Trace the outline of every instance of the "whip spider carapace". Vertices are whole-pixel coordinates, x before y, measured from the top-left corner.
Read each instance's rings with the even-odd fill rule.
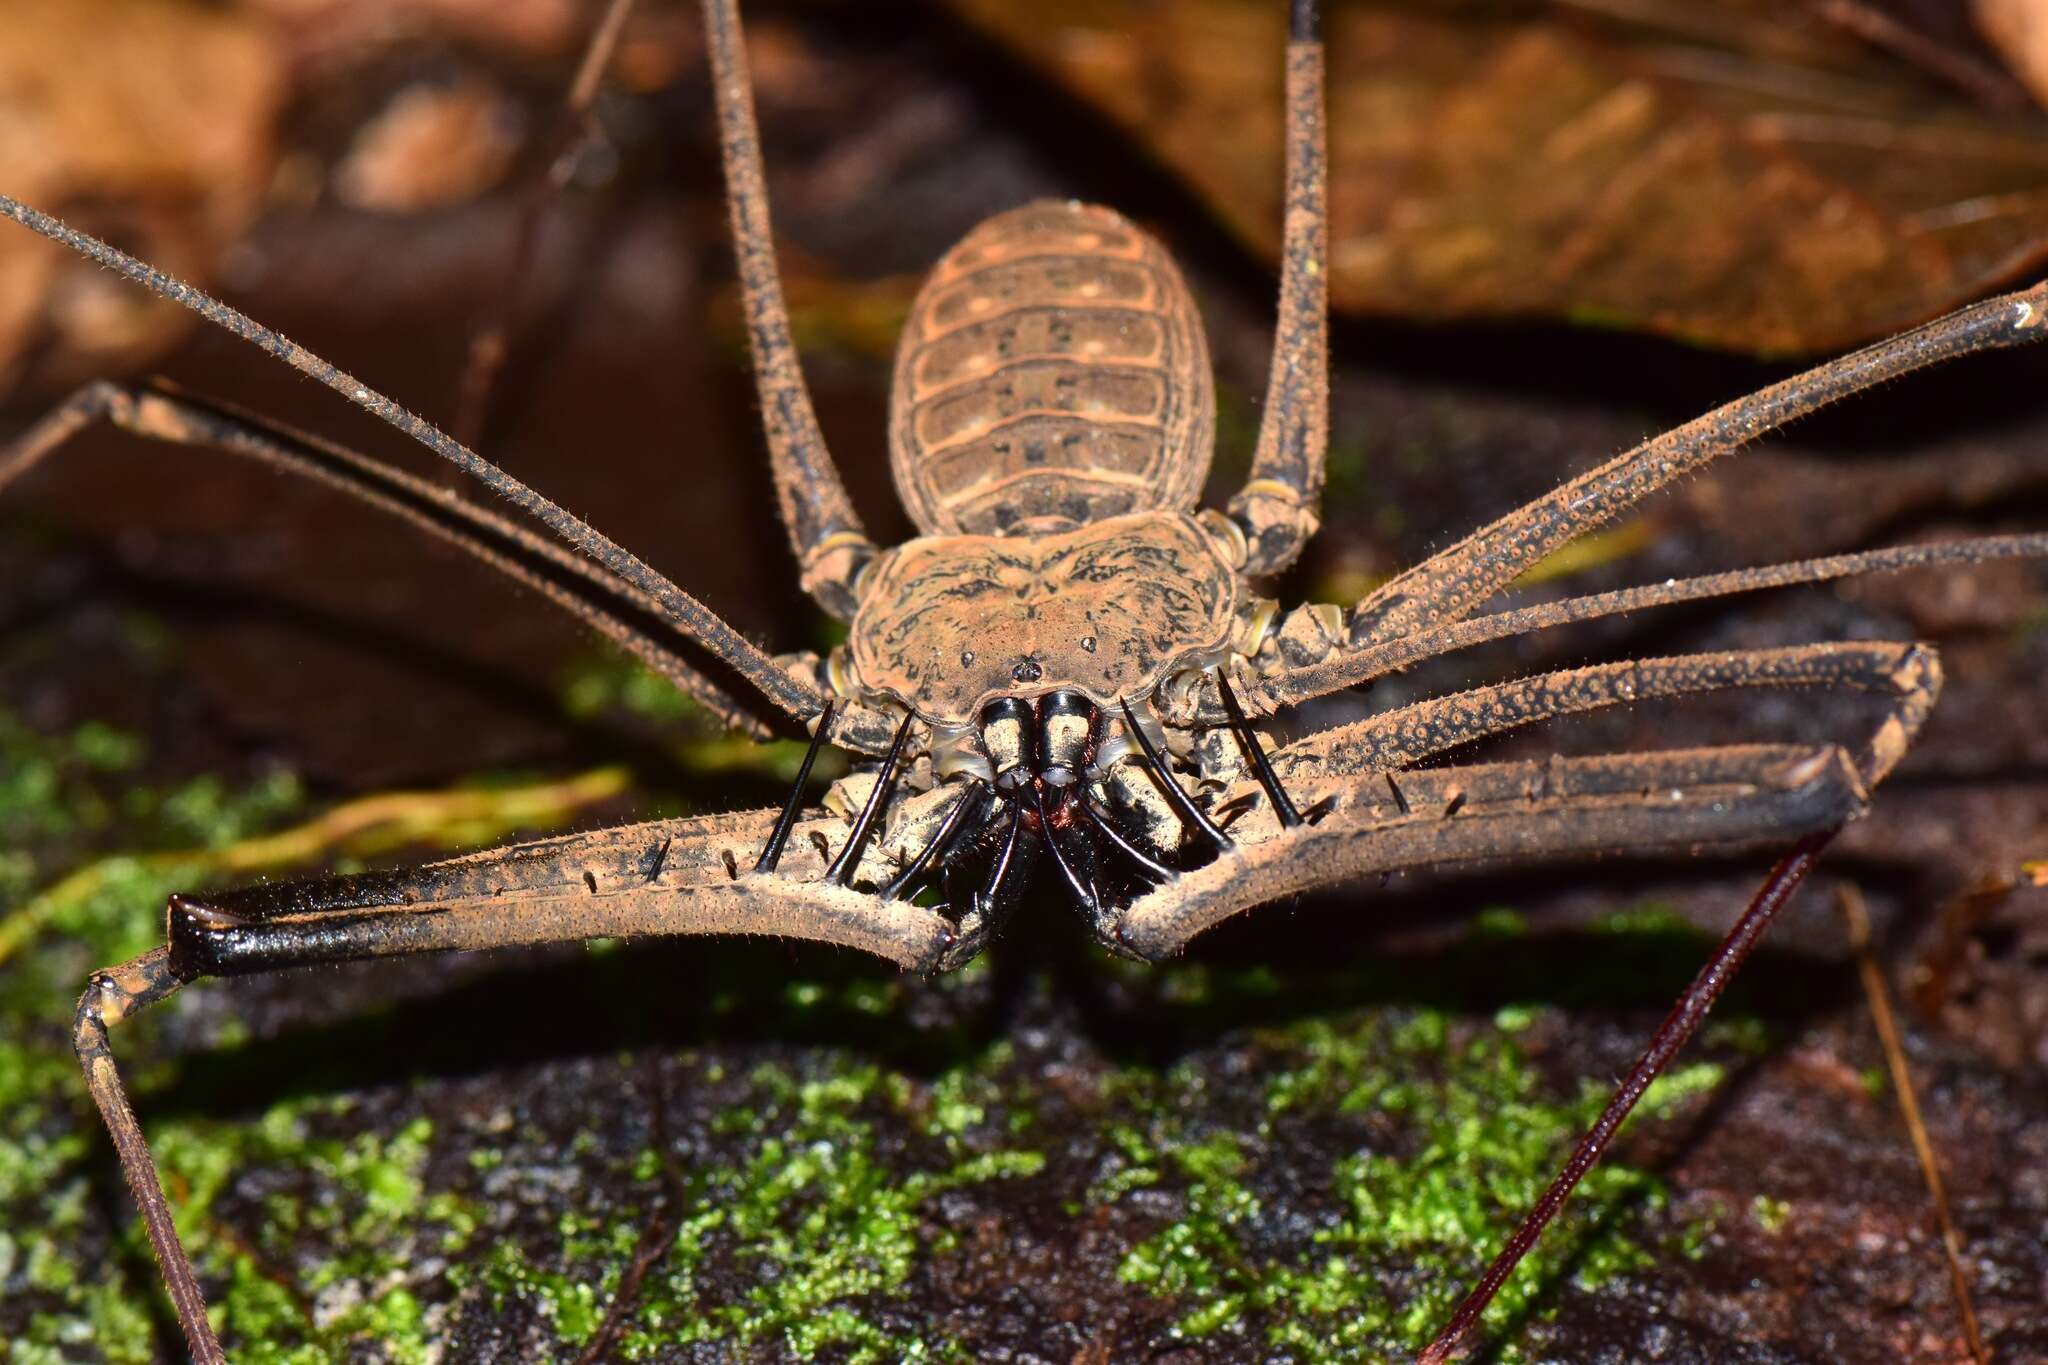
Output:
[[[1927,645],[1864,641],[1637,659],[1552,672],[1399,706],[1269,749],[1255,720],[1485,641],[1646,608],[1890,570],[2048,555],[2048,535],[2010,535],[1848,553],[1477,614],[1527,568],[1670,484],[1806,412],[1936,362],[2048,337],[2048,286],[1991,299],[1766,388],[1639,445],[1472,533],[1349,605],[1278,606],[1254,586],[1290,566],[1317,528],[1328,426],[1323,58],[1314,0],[1293,0],[1288,48],[1285,224],[1276,345],[1250,476],[1222,509],[1196,507],[1211,455],[1215,408],[1202,323],[1174,263],[1149,235],[1112,210],[1074,202],[1032,202],[985,221],[940,260],[911,309],[897,355],[890,430],[895,485],[920,535],[891,549],[870,542],[825,448],[797,360],[774,258],[757,130],[734,0],[704,0],[731,220],[776,494],[805,589],[849,631],[829,656],[769,655],[627,549],[356,379],[215,300],[21,203],[0,198],[0,213],[199,313],[406,433],[512,505],[510,516],[346,450],[163,386],[94,383],[50,414],[0,458],[3,485],[97,422],[161,441],[219,448],[335,486],[490,564],[620,644],[726,722],[766,735],[763,713],[870,761],[850,817],[806,805],[801,777],[783,808],[656,821],[518,845],[411,869],[172,897],[164,946],[92,976],[73,1038],[196,1359],[225,1359],[109,1046],[112,1027],[197,979],[395,955],[651,935],[777,935],[854,947],[924,974],[967,963],[1038,882],[1058,888],[1106,952],[1157,963],[1218,923],[1302,892],[1422,866],[1775,843],[1789,849],[1678,1002],[1568,1161],[1420,1358],[1446,1360],[1654,1079],[1683,1045],[1837,830],[1861,813],[1928,718],[1942,674]],[[1833,743],[1736,745],[1423,767],[1471,742],[1572,713],[1736,689],[1834,688],[1877,698],[1882,719]]]

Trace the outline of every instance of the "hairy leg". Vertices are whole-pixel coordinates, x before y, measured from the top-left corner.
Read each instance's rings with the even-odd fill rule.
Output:
[[[1609,520],[1675,480],[1745,446],[1763,434],[1836,401],[1927,366],[1971,353],[2048,339],[2048,283],[1975,304],[1727,404],[1651,440],[1510,513],[1385,584],[1355,606],[1348,619],[1349,645],[1358,649],[1462,618],[1554,549]]]
[[[775,257],[762,156],[736,0],[701,0],[721,135],[729,211],[759,395],[781,515],[801,569],[803,585],[825,609],[843,621],[851,619],[858,602],[853,582],[876,552],[849,500],[819,429],[791,331]]]
[[[1246,532],[1249,550],[1245,573],[1255,576],[1276,573],[1291,565],[1318,527],[1329,421],[1329,376],[1327,302],[1327,155],[1325,131],[1324,54],[1319,32],[1318,0],[1292,0],[1286,63],[1286,177],[1279,301],[1274,348],[1259,436],[1247,482],[1229,502],[1229,514]]]

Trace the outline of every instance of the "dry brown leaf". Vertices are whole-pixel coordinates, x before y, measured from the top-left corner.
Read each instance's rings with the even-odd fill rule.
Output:
[[[469,201],[500,181],[518,148],[517,114],[499,92],[484,81],[472,80],[448,86],[416,85],[400,91],[385,108],[358,131],[351,148],[333,175],[338,198],[352,206],[388,213],[410,213]]]
[[[128,246],[165,268],[206,274],[213,254],[251,220],[271,169],[271,123],[284,90],[280,64],[262,26],[214,6],[154,0],[8,0],[0,59],[0,162],[7,194],[58,213],[90,203],[91,217],[79,225],[115,232]],[[147,351],[178,329],[177,308],[139,303],[109,303],[95,267],[61,258],[55,249],[12,229],[0,238],[0,388],[36,337],[55,336],[44,367],[56,374],[105,368]]]
[[[556,56],[583,40],[593,9],[582,0],[245,0],[247,7],[275,21],[298,66],[323,69],[350,64],[375,51],[425,37],[447,39],[526,58]]]
[[[1894,330],[2048,261],[2048,123],[1982,112],[1959,94],[1797,7],[1756,0],[1582,0],[1550,6],[1373,2],[1331,6],[1326,22],[1330,72],[1333,298],[1342,309],[1413,317],[1571,316],[1765,353],[1832,348]],[[1195,188],[1241,239],[1272,255],[1280,220],[1280,59],[1285,7],[1262,0],[1056,0],[1024,7],[1000,0],[948,0],[957,11],[1107,113]]]
[[[2048,3],[2043,0],[1973,0],[1972,10],[1979,29],[2043,106],[2048,106]]]

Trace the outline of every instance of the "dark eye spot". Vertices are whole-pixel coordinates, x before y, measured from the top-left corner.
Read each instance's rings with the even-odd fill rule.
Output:
[[[1080,641],[1080,646],[1084,651],[1091,654],[1095,652],[1097,648],[1097,639],[1093,636],[1083,636]]]
[[[1017,664],[1013,669],[1012,675],[1015,682],[1028,684],[1038,681],[1042,676],[1043,669],[1035,660],[1025,659]]]
[[[974,662],[976,658],[975,652],[971,650],[964,650],[961,655],[961,664],[964,666],[971,666]]]

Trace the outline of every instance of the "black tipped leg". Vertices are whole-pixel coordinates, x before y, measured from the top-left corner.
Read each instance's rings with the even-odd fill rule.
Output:
[[[1289,37],[1290,43],[1312,43],[1320,41],[1319,0],[1291,0]]]

